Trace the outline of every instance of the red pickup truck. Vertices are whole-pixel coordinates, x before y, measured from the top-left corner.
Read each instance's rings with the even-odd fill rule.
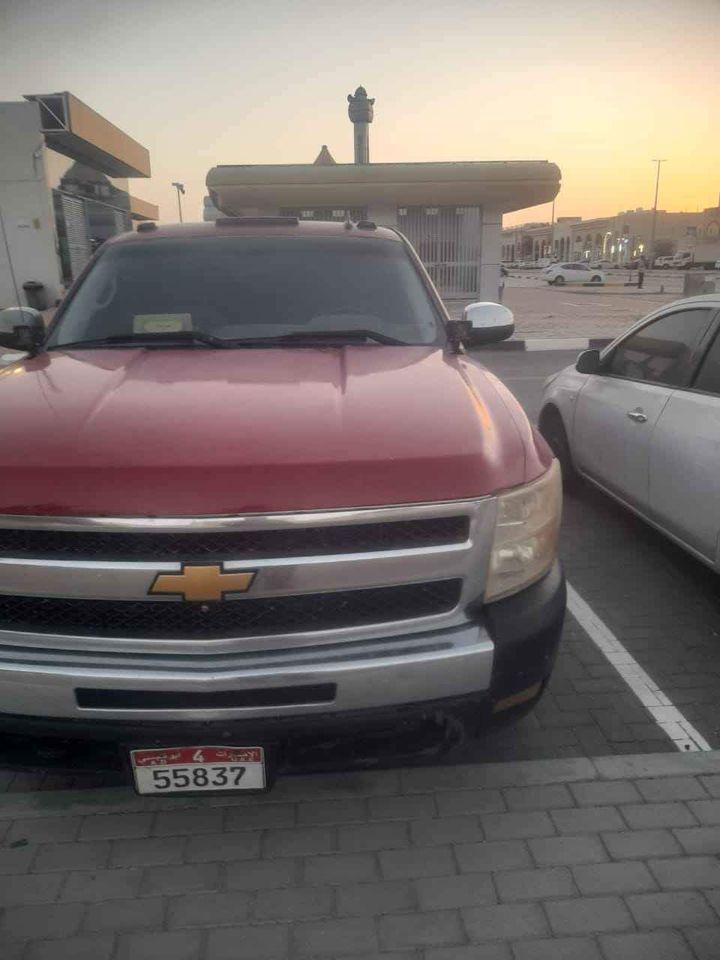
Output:
[[[290,218],[230,218],[207,224],[147,228],[105,243],[67,295],[47,332],[32,310],[0,312],[0,346],[27,354],[0,371],[0,732],[109,741],[130,757],[138,790],[151,793],[262,788],[269,763],[283,766],[296,744],[331,738],[351,745],[375,735],[386,746],[429,717],[471,732],[532,707],[549,678],[563,622],[566,586],[555,554],[561,506],[559,467],[515,399],[465,348],[505,338],[513,331],[511,312],[496,303],[472,304],[459,322],[451,320],[413,249],[397,231],[368,224],[307,223]]]

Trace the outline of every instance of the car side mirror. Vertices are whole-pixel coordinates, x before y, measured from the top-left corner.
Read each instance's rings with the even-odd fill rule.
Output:
[[[462,320],[451,320],[448,325],[448,332],[451,342],[456,345],[462,344],[469,348],[477,347],[504,340],[511,336],[514,331],[514,318],[512,313],[506,306],[493,302],[477,302],[464,307]]]
[[[585,374],[594,374],[600,371],[600,351],[596,349],[591,349],[583,352],[578,356],[575,367],[577,372]]]
[[[29,307],[11,307],[0,311],[0,346],[21,352],[35,353],[44,341],[46,333],[45,326],[42,315],[39,311]]]

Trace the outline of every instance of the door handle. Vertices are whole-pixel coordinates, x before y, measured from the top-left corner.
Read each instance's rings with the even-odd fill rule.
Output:
[[[643,423],[647,422],[648,418],[641,409],[636,409],[627,412],[627,417],[634,421],[639,423]]]

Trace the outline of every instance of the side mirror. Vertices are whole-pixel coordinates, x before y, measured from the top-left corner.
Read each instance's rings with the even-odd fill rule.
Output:
[[[591,349],[585,351],[580,354],[576,362],[576,368],[577,372],[585,374],[596,374],[600,369],[600,351],[596,349]]]
[[[0,346],[14,350],[33,353],[41,346],[44,341],[46,333],[42,313],[30,307],[12,307],[0,311]]]
[[[514,318],[512,312],[506,307],[500,304],[492,302],[477,302],[464,307],[462,320],[451,320],[448,329],[451,341],[456,344],[462,343],[467,347],[477,347],[504,340],[511,336],[514,331]]]

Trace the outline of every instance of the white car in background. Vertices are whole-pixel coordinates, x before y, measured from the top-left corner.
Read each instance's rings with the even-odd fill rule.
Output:
[[[672,259],[672,263],[673,267],[681,269],[689,269],[693,264],[693,252],[685,251],[676,253]]]
[[[674,259],[674,255],[667,255],[665,256],[660,256],[656,258],[653,265],[655,269],[670,269],[673,265]]]
[[[587,263],[575,262],[552,264],[543,270],[543,278],[550,284],[559,286],[568,283],[592,283],[603,284],[605,280],[605,274],[603,270],[598,268],[591,268]]]
[[[538,426],[560,461],[566,485],[570,487],[582,476],[628,507],[703,562],[720,572],[720,323],[720,293],[684,299],[656,309],[602,351],[588,350],[580,355],[576,364],[547,379]]]

